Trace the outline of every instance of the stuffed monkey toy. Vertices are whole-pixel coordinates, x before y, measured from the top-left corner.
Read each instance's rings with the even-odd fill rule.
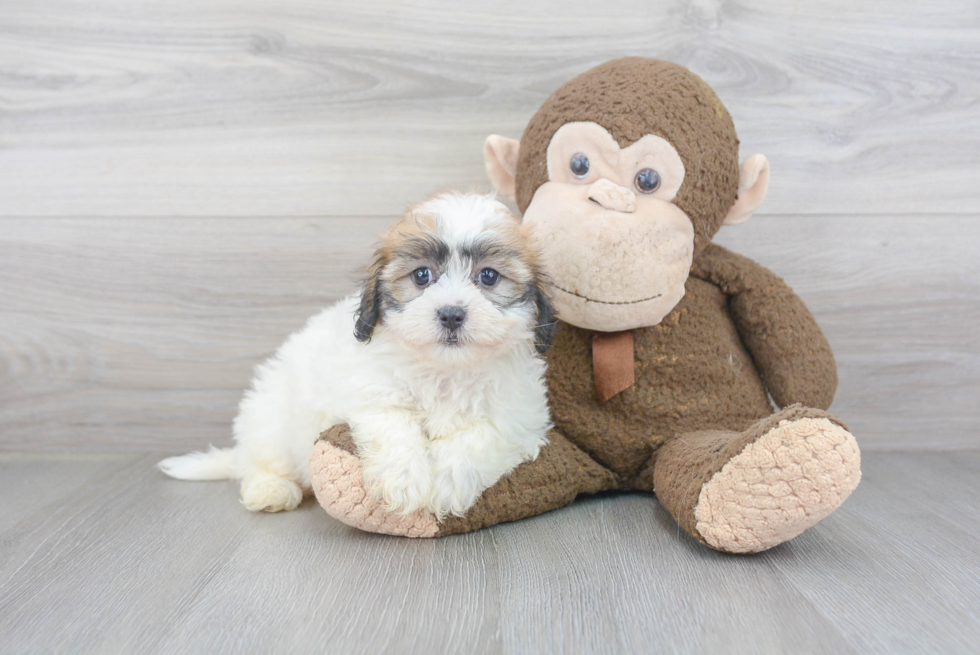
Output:
[[[691,536],[711,548],[732,553],[759,552],[792,538],[828,515],[844,501],[860,481],[860,450],[844,423],[827,412],[838,382],[830,345],[800,298],[776,275],[752,261],[710,242],[719,227],[744,222],[761,204],[768,188],[769,166],[762,154],[738,163],[738,141],[730,114],[705,82],[681,65],[643,58],[626,58],[602,64],[559,87],[533,116],[520,141],[491,135],[484,146],[487,171],[500,195],[515,201],[537,238],[561,321],[547,357],[549,398],[555,426],[537,460],[524,463],[485,492],[465,516],[439,520],[422,512],[405,516],[389,513],[366,491],[347,425],[335,426],[322,435],[311,460],[313,489],[329,514],[362,530],[426,538],[461,533],[546,512],[571,503],[578,495],[610,490],[649,490]]]

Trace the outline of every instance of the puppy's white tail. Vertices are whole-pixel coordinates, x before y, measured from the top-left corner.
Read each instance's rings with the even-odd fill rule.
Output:
[[[234,452],[232,448],[219,449],[212,446],[208,452],[193,452],[185,455],[172,457],[160,461],[157,465],[165,474],[178,479],[187,480],[221,480],[233,477],[234,467]]]

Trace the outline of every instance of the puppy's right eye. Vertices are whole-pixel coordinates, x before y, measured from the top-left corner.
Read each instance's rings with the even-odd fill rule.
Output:
[[[424,267],[414,270],[412,277],[415,284],[419,287],[424,287],[430,283],[432,275],[431,274],[431,269]]]

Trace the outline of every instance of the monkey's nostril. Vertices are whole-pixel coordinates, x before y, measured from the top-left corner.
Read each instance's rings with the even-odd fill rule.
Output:
[[[635,196],[630,190],[615,183],[605,178],[601,178],[589,187],[588,198],[607,210],[628,213],[632,213],[635,209]]]

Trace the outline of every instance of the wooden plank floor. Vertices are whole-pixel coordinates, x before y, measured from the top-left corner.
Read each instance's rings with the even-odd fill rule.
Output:
[[[864,482],[839,511],[803,536],[759,556],[726,556],[707,550],[682,533],[651,495],[594,496],[547,515],[462,536],[419,541],[360,533],[331,519],[309,499],[294,513],[252,515],[241,508],[231,483],[187,483],[167,479],[152,468],[155,455],[0,454],[0,642],[2,653],[111,652],[545,653],[551,652],[612,653],[974,653],[980,636],[980,508],[975,501],[980,452],[922,454],[876,453],[864,457]]]

